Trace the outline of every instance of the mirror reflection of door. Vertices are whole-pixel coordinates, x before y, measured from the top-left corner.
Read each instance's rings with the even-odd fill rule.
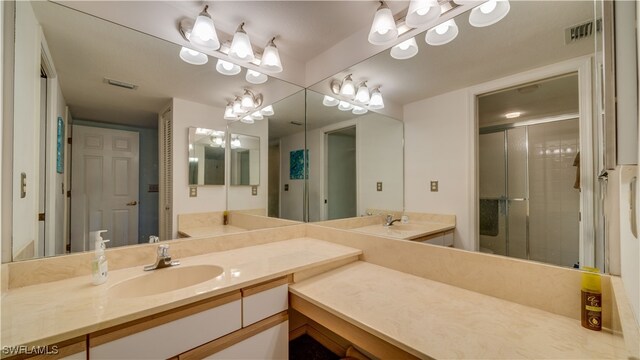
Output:
[[[325,133],[327,148],[326,172],[327,176],[327,220],[353,217],[357,217],[357,206],[356,141],[356,127],[354,126],[326,133]]]
[[[479,137],[479,235],[481,251],[569,267],[577,266],[580,259],[580,192],[578,90],[578,78],[575,73],[482,96],[478,100],[480,132]]]

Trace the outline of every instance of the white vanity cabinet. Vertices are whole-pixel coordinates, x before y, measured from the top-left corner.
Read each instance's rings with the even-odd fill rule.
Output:
[[[449,230],[447,231],[430,235],[415,239],[413,240],[420,242],[429,244],[442,246],[453,247],[454,241],[454,230]]]
[[[233,293],[206,300],[145,318],[91,334],[89,336],[89,359],[166,359],[204,344],[238,330],[242,328],[241,319],[241,293],[237,291]]]

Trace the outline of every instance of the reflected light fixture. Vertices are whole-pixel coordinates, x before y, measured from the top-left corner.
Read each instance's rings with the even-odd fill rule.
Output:
[[[344,111],[348,111],[353,109],[354,107],[354,105],[348,102],[344,101],[340,101],[338,107],[339,110]]]
[[[458,34],[458,28],[453,18],[443,23],[438,25],[433,28],[428,30],[425,37],[425,40],[428,44],[436,46],[447,44],[456,38]]]
[[[500,21],[507,15],[510,10],[510,4],[508,0],[490,0],[478,6],[471,10],[469,17],[469,23],[475,27],[484,27],[492,25]]]
[[[239,120],[243,123],[249,124],[253,124],[254,122],[253,118],[249,115],[247,115],[243,117]],[[231,144],[233,147],[234,141],[232,139]],[[236,137],[235,141],[236,139],[239,143],[239,141]],[[239,147],[241,145],[238,145],[235,147]]]
[[[323,101],[323,105],[329,107],[336,106],[339,104],[339,100],[336,99],[332,97],[325,95],[324,96]]]
[[[368,107],[368,108],[372,110],[376,110],[384,108],[384,103],[381,92],[380,92],[379,88],[375,88],[371,93],[370,101]]]
[[[267,75],[251,69],[247,69],[245,80],[252,84],[256,84],[256,85],[265,83],[268,79]]]
[[[352,113],[356,115],[361,115],[366,113],[369,111],[366,108],[358,106],[354,106]]]
[[[232,139],[230,142],[231,147],[233,148],[237,148],[241,147],[241,143],[238,137],[234,137],[236,138],[232,138]],[[253,123],[253,120],[249,119],[251,121],[246,123]],[[245,119],[240,120],[243,121],[243,120]]]
[[[261,105],[262,101],[262,97],[260,94],[256,95],[251,91],[247,89],[244,89],[244,94],[242,95],[241,102],[241,106],[242,110],[247,111],[253,110],[254,109]]]
[[[264,117],[260,111],[255,111],[250,115],[253,120],[263,120],[264,118]]]
[[[220,43],[216,31],[214,23],[210,15],[207,11],[209,6],[205,5],[204,9],[197,17],[190,35],[189,41],[195,45],[210,50],[216,50],[220,48]]]
[[[411,0],[406,17],[405,22],[407,26],[414,28],[422,26],[427,26],[434,22],[441,14],[441,8],[437,0]]]
[[[406,40],[399,44],[392,47],[390,53],[391,56],[395,59],[403,60],[404,59],[408,59],[414,56],[418,53],[418,46],[414,36],[407,40]]]
[[[517,118],[521,116],[521,112],[512,112],[504,114],[505,118],[510,119]]]
[[[273,116],[274,114],[274,110],[272,105],[270,105],[260,110],[261,114],[265,116]]]
[[[240,66],[224,60],[222,59],[218,59],[216,66],[216,70],[221,74],[230,76],[238,74],[241,70]]]
[[[268,72],[274,73],[278,73],[283,71],[282,65],[278,50],[274,42],[275,38],[274,36],[269,42],[265,48],[262,57],[260,65],[261,68]]]
[[[343,79],[341,86],[340,84],[339,94],[346,97],[351,98],[355,95],[355,87],[353,83],[353,81],[351,77],[351,73]]]
[[[364,104],[368,103],[370,99],[370,95],[369,90],[367,86],[366,81],[363,81],[358,88],[356,93],[355,100],[357,103]]]
[[[245,24],[243,21],[238,27],[233,37],[229,52],[229,57],[236,60],[244,62],[252,62],[255,58],[254,54],[249,37],[243,28]]]
[[[179,57],[184,61],[190,64],[195,65],[205,65],[208,61],[208,57],[206,54],[190,49],[186,47],[182,47],[179,53]]]
[[[369,42],[374,45],[386,45],[391,43],[397,39],[398,35],[397,27],[391,11],[387,5],[382,1],[380,1],[380,5],[376,11],[368,37]]]
[[[242,114],[246,111],[243,111],[241,104],[241,101],[239,97],[236,97],[233,103],[233,113],[236,115]]]
[[[233,105],[233,103],[228,103],[225,108],[224,117],[225,120],[237,120],[237,116],[234,112]]]

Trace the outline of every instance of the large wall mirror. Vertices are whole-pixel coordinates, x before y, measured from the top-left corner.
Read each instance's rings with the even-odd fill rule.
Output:
[[[216,130],[203,128],[189,127],[189,145],[188,143],[189,154],[188,160],[189,166],[189,186],[225,185],[225,174],[226,132],[223,130]]]
[[[206,64],[196,65],[182,61],[180,46],[48,1],[15,1],[15,44],[7,42],[7,53],[14,55],[14,117],[12,142],[12,237],[3,237],[3,262],[92,250],[89,231],[106,229],[105,238],[111,240],[108,247],[144,243],[154,234],[163,240],[177,237],[177,218],[179,214],[227,210],[227,186],[203,186],[192,196],[189,184],[228,184],[229,148],[206,146],[216,142],[215,134],[197,135],[194,131],[202,129],[227,132],[227,121],[224,117],[225,107],[248,90],[261,100],[259,110],[263,110],[300,91],[301,87],[269,76],[263,84],[248,83],[244,67],[237,75],[224,75],[216,71],[216,58],[205,56]],[[250,157],[249,163],[265,169],[259,176],[249,175],[249,182],[259,181],[257,194],[267,194],[266,157],[254,162]],[[256,198],[249,189],[228,195],[232,202],[249,203]],[[232,133],[253,136],[262,129],[257,122]],[[269,141],[266,135],[260,139],[259,157],[267,156]],[[187,160],[191,158],[204,159],[202,173]],[[302,194],[297,194],[297,201],[302,208]],[[304,124],[304,115],[295,120]],[[209,162],[217,171],[208,171]]]
[[[230,185],[247,185],[256,186],[260,184],[260,137],[240,134],[231,133],[229,137],[229,142],[231,150],[230,159]]]
[[[604,267],[604,233],[598,176],[603,167],[598,166],[602,135],[592,120],[598,99],[593,96],[592,86],[599,80],[594,74],[600,60],[594,52],[596,40],[601,36],[592,1],[511,1],[508,13],[498,22],[486,27],[470,25],[470,11],[459,15],[441,26],[409,38],[400,46],[376,55],[310,87],[314,91],[329,97],[324,100],[342,110],[358,105],[358,88],[367,85],[371,94],[377,88],[384,99],[384,109],[374,110],[404,119],[404,159],[405,211],[456,215],[455,247],[544,262],[565,267],[590,266]],[[402,158],[389,156],[395,149],[387,145],[392,133],[387,131],[387,139],[377,139],[379,165],[389,171],[402,172]],[[335,133],[335,138],[345,142],[353,133],[352,129],[344,128]],[[319,204],[326,200],[310,190],[310,209]],[[440,188],[432,192],[429,183],[437,180]],[[307,118],[310,129],[316,121],[311,115]],[[353,88],[341,91],[349,82]],[[322,219],[322,210],[316,210],[318,218]],[[364,123],[367,114],[357,118]],[[363,215],[360,210],[349,215]]]

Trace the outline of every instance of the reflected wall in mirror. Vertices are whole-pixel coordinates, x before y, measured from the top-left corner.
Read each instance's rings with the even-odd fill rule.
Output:
[[[602,136],[592,122],[596,101],[592,94],[596,61],[600,55],[594,54],[596,31],[590,36],[571,38],[569,29],[579,24],[591,24],[595,30],[594,1],[513,1],[506,17],[488,27],[471,26],[469,11],[454,18],[458,35],[445,44],[433,46],[425,42],[426,32],[415,36],[417,53],[404,59],[394,58],[389,50],[376,55],[310,87],[314,91],[343,100],[357,101],[336,94],[336,86],[350,73],[355,86],[366,80],[370,90],[379,86],[384,99],[384,113],[397,114],[403,120],[405,133],[405,211],[456,215],[455,247],[475,251],[488,248],[490,241],[480,241],[484,223],[480,216],[482,193],[478,194],[478,171],[483,174],[478,153],[480,127],[515,122],[505,118],[506,113],[521,113],[522,118],[533,120],[560,114],[577,116],[581,131],[570,140],[551,134],[548,139],[529,128],[530,154],[535,150],[531,146],[539,140],[551,151],[579,147],[580,158],[581,191],[571,192],[577,168],[572,166],[575,155],[562,161],[551,156],[548,160],[561,167],[552,169],[549,176],[564,173],[556,180],[571,188],[561,193],[547,188],[539,195],[550,201],[533,203],[534,193],[542,183],[534,183],[532,166],[540,166],[535,161],[531,161],[529,174],[531,202],[525,213],[512,202],[512,213],[548,231],[561,233],[572,239],[576,237],[576,205],[581,209],[582,219],[578,230],[579,239],[562,245],[566,250],[551,246],[551,235],[534,229],[525,234],[520,223],[498,228],[499,237],[504,240],[508,231],[513,240],[511,246],[504,241],[495,246],[496,253],[567,266],[580,265],[604,267],[604,230],[596,224],[602,224],[602,204],[597,204],[601,189],[597,182],[596,155],[602,151]],[[484,125],[478,123],[478,97],[504,90],[521,89],[499,97],[500,103],[490,104],[496,115]],[[543,80],[575,73],[573,86],[564,90],[545,83],[537,91],[534,85]],[[579,198],[579,204],[566,205],[567,213],[562,212],[560,198]],[[543,221],[532,215],[539,210],[558,215]],[[550,88],[556,95],[550,95],[547,104],[542,101],[543,88]],[[524,163],[511,158],[510,170],[518,166],[525,168]],[[440,187],[432,192],[428,184],[436,180]],[[524,200],[530,194],[521,194],[513,199]],[[313,122],[309,117],[308,128],[314,127]],[[537,112],[526,113],[534,107],[538,108]],[[528,236],[529,252],[524,240]]]
[[[162,240],[177,238],[177,218],[179,214],[223,211],[227,209],[227,186],[206,186],[199,188],[195,197],[190,197],[188,129],[192,127],[225,130],[227,125],[224,115],[226,105],[249,90],[261,96],[263,106],[275,103],[299,91],[301,87],[270,77],[260,85],[247,83],[245,68],[236,76],[221,75],[215,68],[216,58],[207,57],[207,64],[196,65],[180,60],[180,46],[48,1],[15,2],[15,27],[2,30],[15,31],[15,43],[5,42],[5,53],[14,56],[14,108],[13,135],[6,144],[12,144],[12,210],[9,223],[12,237],[3,236],[3,247],[13,250],[3,254],[3,262],[91,250],[90,232],[105,229],[104,239],[111,239],[108,247],[147,242],[150,236],[159,235]],[[197,174],[203,183],[214,182],[228,185],[228,168],[222,172]],[[234,197],[233,201],[250,204],[256,197],[249,192]],[[220,158],[220,153],[203,158]],[[266,185],[257,194],[266,194]],[[266,136],[260,144],[269,144]],[[259,179],[266,179],[266,169]],[[302,194],[296,201],[303,203]],[[268,151],[264,146],[260,156]],[[266,157],[259,162],[267,164]]]
[[[254,157],[260,170],[258,180],[259,185],[254,196],[252,188],[241,186],[229,186],[228,191],[228,209],[245,211],[252,210],[252,212],[270,217],[300,221],[304,221],[304,179],[291,179],[290,174],[290,152],[304,149],[305,97],[305,91],[301,90],[292,95],[273,104],[273,113],[251,124],[235,121],[229,123],[227,131],[231,134],[241,134],[246,136],[246,141],[252,138],[260,146],[253,151],[258,153],[260,157]],[[240,136],[240,143],[244,149],[245,140]],[[254,161],[249,161],[250,168]]]
[[[260,137],[240,134],[231,133],[229,142],[231,151],[230,156],[230,185],[247,185],[256,186],[260,184]]]
[[[189,127],[189,156],[188,160],[189,164],[189,185],[201,186],[208,185],[225,185],[225,161],[226,135],[225,131],[201,128]]]
[[[404,197],[404,174],[403,122],[374,112],[357,115],[350,111],[344,111],[325,102],[323,94],[307,90],[307,148],[309,152],[309,221],[319,221],[362,216],[371,213],[403,211]]]

